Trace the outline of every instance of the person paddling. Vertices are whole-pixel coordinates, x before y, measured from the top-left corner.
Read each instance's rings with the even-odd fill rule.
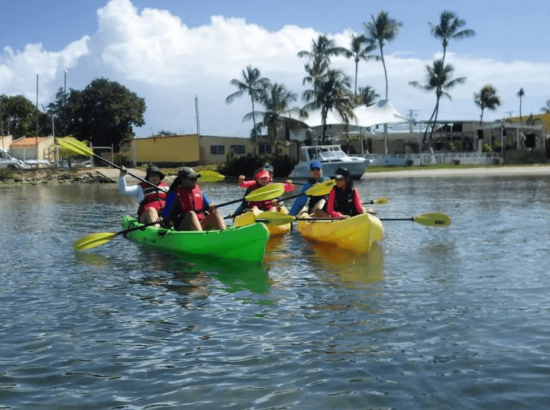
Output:
[[[318,209],[314,211],[314,216],[322,218],[337,218],[346,219],[357,215],[366,213],[366,211],[362,204],[357,188],[354,187],[349,170],[343,167],[339,167],[335,173],[334,179],[336,180],[336,184],[329,193],[327,204],[326,212]]]
[[[147,169],[145,179],[152,184],[142,182],[134,186],[127,186],[125,177],[127,172],[126,167],[121,167],[119,178],[119,192],[127,196],[135,198],[139,202],[138,215],[138,220],[144,224],[150,224],[154,222],[160,222],[162,218],[158,217],[165,206],[167,185],[162,181],[165,176],[156,165],[150,165]]]
[[[245,176],[239,176],[239,186],[247,189],[245,195],[245,196],[259,188],[268,185],[272,179],[272,171],[264,167],[257,170],[254,175],[254,180],[250,181],[245,181]],[[233,216],[238,216],[238,210],[241,214],[246,209],[253,209],[255,208],[262,211],[276,210],[278,205],[280,206],[277,200],[269,200],[265,201],[259,201],[249,202],[245,201],[239,206]],[[291,180],[286,180],[284,187],[285,192],[292,192],[296,187],[293,185]]]
[[[173,224],[176,231],[186,231],[221,230],[227,229],[220,212],[205,194],[201,190],[197,182],[201,175],[188,167],[182,167],[178,173],[169,190],[169,198],[170,208],[168,213],[164,213]]]
[[[290,212],[291,215],[296,216],[299,214],[307,203],[307,213],[312,215],[315,210],[326,209],[326,196],[321,196],[309,197],[309,202],[307,196],[303,195],[296,198]],[[300,192],[304,193],[315,184],[331,179],[323,175],[322,164],[318,161],[310,161],[310,177]]]

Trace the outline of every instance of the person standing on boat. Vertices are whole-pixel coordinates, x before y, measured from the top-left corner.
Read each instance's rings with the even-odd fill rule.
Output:
[[[156,221],[160,223],[161,219],[159,215],[164,208],[167,194],[166,193],[168,186],[162,181],[165,176],[156,165],[150,165],[147,169],[145,179],[151,183],[142,182],[133,186],[127,186],[125,177],[127,172],[126,167],[121,167],[119,177],[119,191],[121,194],[135,198],[139,203],[138,214],[138,220],[144,224],[150,224]]]
[[[201,190],[197,182],[201,175],[188,167],[182,167],[178,173],[174,181],[170,187],[168,203],[170,207],[169,211],[164,213],[173,224],[175,229],[179,231],[188,231],[221,230],[226,229],[226,225],[220,212],[205,194]]]
[[[321,196],[309,197],[309,203],[306,195],[296,198],[290,212],[291,215],[296,216],[302,211],[307,202],[307,213],[311,214],[317,210],[321,210],[325,208],[327,196]],[[310,177],[300,192],[304,193],[315,184],[323,182],[330,179],[327,177],[323,176],[322,165],[319,161],[310,161]]]
[[[273,173],[273,166],[266,164],[254,173],[254,180],[249,181],[245,181],[245,176],[241,175],[239,178],[238,183],[241,188],[246,188],[245,196],[257,189],[267,185],[272,181]],[[243,202],[232,215],[237,216],[246,210],[256,208],[261,211],[276,210],[280,203],[276,200],[271,200],[250,202],[243,200]],[[293,185],[291,180],[286,180],[284,186],[285,192],[290,192],[295,189],[295,185]]]
[[[366,213],[357,189],[353,186],[353,182],[349,170],[343,167],[339,167],[335,173],[334,179],[336,180],[336,184],[329,193],[326,212],[322,210],[316,210],[314,213],[316,217],[324,218],[329,217],[331,218],[346,219],[357,215]]]

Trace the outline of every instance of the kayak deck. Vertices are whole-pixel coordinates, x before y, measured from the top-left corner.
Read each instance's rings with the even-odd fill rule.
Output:
[[[234,221],[234,226],[238,227],[247,226],[254,223],[258,215],[263,211],[255,210],[251,210],[237,216]],[[286,224],[274,226],[268,225],[267,228],[272,236],[278,235],[282,235],[288,233],[291,229],[291,223]],[[284,214],[289,214],[288,209],[283,206],[277,212]]]
[[[172,228],[168,229],[162,228],[150,227],[130,232],[126,236],[130,239],[142,245],[183,253],[201,255],[210,255],[219,258],[223,258],[254,262],[262,261],[270,235],[264,224],[255,223],[244,227],[229,227],[222,231],[217,230],[203,231],[176,231]],[[122,229],[129,229],[142,225],[133,217],[127,215],[123,217]]]
[[[384,230],[381,222],[376,216],[366,213],[348,219],[329,221],[324,220],[316,221],[312,218],[311,221],[298,221],[298,230],[306,239],[317,242],[329,243],[356,253],[364,253],[368,252],[373,243],[381,240],[384,235]],[[307,217],[307,213],[303,216]]]

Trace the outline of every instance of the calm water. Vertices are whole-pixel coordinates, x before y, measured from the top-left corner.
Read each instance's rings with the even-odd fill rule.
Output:
[[[302,409],[545,409],[550,407],[550,258],[549,254],[550,182],[544,177],[436,178],[362,180],[358,185],[364,200],[387,196],[390,203],[377,209],[379,217],[408,217],[430,211],[447,212],[454,222],[448,229],[427,228],[412,222],[386,221],[386,238],[365,257],[331,252],[305,242],[296,231],[271,244],[263,265],[230,264],[149,250],[120,237],[87,253],[75,253],[71,242],[93,232],[118,232],[123,213],[134,213],[136,205],[118,194],[115,186],[24,186],[0,188],[1,229],[0,243],[0,409],[163,409],[167,408]],[[217,203],[243,194],[231,184],[204,185],[205,190]]]

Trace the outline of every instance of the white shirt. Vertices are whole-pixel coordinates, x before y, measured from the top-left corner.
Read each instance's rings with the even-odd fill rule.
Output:
[[[141,186],[139,185],[127,186],[126,183],[125,176],[120,176],[118,185],[120,193],[126,196],[132,197],[136,199],[140,203],[144,200],[145,195]]]

